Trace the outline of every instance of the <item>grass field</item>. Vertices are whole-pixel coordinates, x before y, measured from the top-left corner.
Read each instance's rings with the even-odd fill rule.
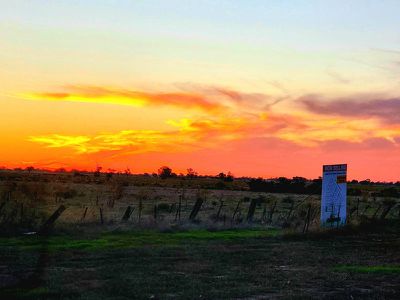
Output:
[[[77,177],[63,174],[50,177],[15,172],[3,174],[0,185],[0,299],[249,299],[268,299],[307,298],[348,299],[359,298],[382,299],[400,299],[400,203],[398,198],[371,197],[368,191],[359,197],[348,196],[347,227],[323,229],[319,226],[320,195],[274,194],[243,190],[243,182],[229,182],[235,189],[220,190],[203,188],[218,183],[215,179],[183,180],[163,180],[151,177],[129,177],[129,183],[119,181],[123,176],[97,182],[98,177]],[[50,231],[42,231],[42,225],[59,206],[66,207]],[[201,203],[197,214],[190,218],[199,200]],[[127,220],[122,220],[129,207],[130,213]]]
[[[88,179],[64,175],[53,175],[49,179],[42,174],[11,173],[0,180],[0,224],[8,231],[19,227],[22,231],[35,231],[61,204],[67,208],[57,221],[56,226],[63,227],[86,225],[107,225],[120,223],[128,207],[131,208],[131,213],[124,223],[129,228],[166,228],[177,225],[198,223],[203,228],[214,227],[224,229],[233,228],[247,222],[252,201],[256,203],[251,220],[253,224],[259,225],[294,228],[301,231],[309,218],[310,228],[319,228],[320,195],[277,194],[239,190],[223,190],[196,188],[196,185],[205,186],[214,180],[214,186],[218,179],[202,179],[184,180],[172,179],[164,180],[146,176],[135,176],[127,177],[123,175],[108,180],[104,179],[97,183],[93,176]],[[395,198],[370,197],[367,192],[364,196],[348,196],[348,220],[356,223],[365,218],[375,218],[398,219],[400,214],[400,200]],[[188,222],[195,204],[200,199],[203,203],[194,219]],[[235,181],[228,183],[239,185]],[[89,183],[84,181],[91,179]],[[309,211],[310,217],[306,216]],[[142,184],[152,184],[147,186]]]
[[[55,235],[46,237],[28,236],[0,239],[0,275],[2,286],[1,299],[172,299],[211,299],[234,298],[238,299],[291,298],[328,298],[332,299],[367,298],[398,298],[400,294],[400,235],[397,224],[390,224],[390,230],[383,226],[378,232],[367,233],[363,231],[336,231],[331,234],[287,235],[281,230],[243,229],[216,231],[196,230],[172,232],[162,232],[151,230],[100,232],[83,235]]]

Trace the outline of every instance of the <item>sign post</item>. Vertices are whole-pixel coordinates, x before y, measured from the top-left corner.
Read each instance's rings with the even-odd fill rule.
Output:
[[[323,168],[322,191],[321,206],[321,226],[328,227],[341,226],[346,223],[347,186],[347,164],[337,164],[335,165],[324,165]]]

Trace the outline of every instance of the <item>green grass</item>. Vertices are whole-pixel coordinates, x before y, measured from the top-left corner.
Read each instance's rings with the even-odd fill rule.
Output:
[[[90,300],[121,299],[234,299],[272,298],[291,299],[295,296],[302,299],[321,298],[329,291],[332,298],[345,299],[351,294],[356,298],[399,298],[400,290],[396,289],[399,278],[398,267],[382,267],[387,266],[398,266],[399,234],[382,231],[379,235],[370,233],[358,233],[351,236],[335,236],[325,239],[284,239],[279,230],[237,229],[216,231],[194,230],[175,232],[162,232],[153,230],[119,231],[86,234],[86,236],[70,235],[51,236],[46,239],[32,236],[0,238],[0,279],[4,281],[0,291],[0,299],[55,299],[59,300],[80,299]],[[385,280],[375,280],[378,275],[352,274],[350,280],[344,280],[343,274],[369,265],[375,265],[380,267],[366,267],[375,270],[385,268],[380,275]],[[331,259],[332,268],[326,267],[328,253]],[[29,278],[31,273],[33,281],[23,280]],[[360,286],[373,288],[360,290]]]
[[[344,272],[359,273],[364,273],[385,274],[400,274],[400,266],[353,266],[345,265],[343,266],[339,266],[334,268],[334,271]]]
[[[278,230],[274,229],[265,230],[257,229],[237,229],[235,230],[209,231],[205,230],[194,230],[179,232],[162,232],[147,230],[124,232],[111,232],[100,234],[97,236],[85,238],[66,236],[36,237],[37,236],[5,238],[0,238],[0,247],[5,247],[16,248],[20,250],[37,250],[44,246],[50,251],[80,250],[91,251],[106,249],[111,249],[132,248],[146,246],[167,246],[178,245],[189,241],[200,242],[204,242],[212,240],[218,240],[225,241],[241,239],[274,236],[278,235]]]
[[[33,289],[25,288],[21,288],[9,289],[5,291],[2,293],[5,298],[3,299],[46,299],[49,295],[49,289],[44,287],[38,287]]]

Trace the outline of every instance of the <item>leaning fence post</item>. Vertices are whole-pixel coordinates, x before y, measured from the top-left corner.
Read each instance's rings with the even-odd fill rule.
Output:
[[[124,216],[123,214],[122,221],[124,222],[128,221],[130,217],[133,212],[134,209],[130,206],[128,206],[125,211]]]
[[[269,218],[267,219],[269,219],[269,223],[272,223],[273,214],[274,214],[276,208],[277,202],[276,200],[271,208],[271,210],[269,214]]]
[[[57,219],[59,218],[66,208],[64,205],[61,205],[49,218],[40,228],[39,231],[40,234],[47,233],[51,228],[54,224]]]
[[[142,199],[140,199],[139,202],[139,206],[138,217],[138,221],[140,225],[141,223],[141,218],[143,205],[142,203]]]
[[[262,216],[261,221],[263,223],[267,222],[266,221],[267,209],[266,204],[264,204]]]
[[[193,208],[190,214],[189,219],[189,220],[193,221],[196,217],[202,205],[204,200],[201,198],[197,198],[197,199]]]
[[[81,221],[81,222],[85,219],[88,209],[88,207],[86,207],[82,216]]]
[[[235,210],[233,214],[232,219],[231,221],[234,222],[235,218],[236,215],[238,211],[242,200],[240,198],[236,206]]]
[[[23,223],[24,213],[24,207],[23,203],[20,203],[20,221],[21,225]]]
[[[373,217],[371,218],[375,219],[376,218],[378,213],[382,206],[381,204],[380,204],[373,215]]]
[[[357,218],[359,215],[359,209],[360,199],[358,196],[357,200],[356,213]]]
[[[219,219],[220,217],[220,214],[222,210],[224,203],[224,201],[222,200],[220,200],[220,204],[215,220],[216,223]]]
[[[251,223],[253,220],[254,215],[256,207],[257,201],[256,199],[252,199],[250,203],[249,210],[248,208],[248,213],[246,219],[248,223]]]
[[[0,205],[0,213],[1,213],[6,204],[6,201],[3,201]]]
[[[305,223],[303,229],[303,233],[304,233],[308,232],[309,222],[310,224],[311,208],[311,204],[309,204],[307,212],[306,217]]]
[[[11,192],[8,192],[7,195],[3,201],[0,205],[0,214],[1,212],[5,206],[7,202],[9,202],[11,199]]]
[[[183,197],[179,196],[179,201],[175,216],[175,220],[176,222],[179,218],[180,221],[181,217],[181,212],[182,198]]]
[[[371,208],[371,206],[367,204],[364,208],[363,213],[362,211],[361,216],[364,216],[367,212],[367,210]]]
[[[99,207],[100,219],[102,226],[104,224],[103,213],[103,208],[101,207]]]
[[[284,222],[289,223],[289,220],[292,214],[294,206],[294,201],[293,203],[292,201],[291,206],[289,210],[288,214],[286,218],[286,221]]]
[[[155,204],[154,207],[154,221],[157,222],[157,204]]]
[[[388,214],[394,205],[394,203],[392,204],[391,202],[389,205],[388,203],[386,207],[382,212],[380,218],[381,220],[385,219]]]

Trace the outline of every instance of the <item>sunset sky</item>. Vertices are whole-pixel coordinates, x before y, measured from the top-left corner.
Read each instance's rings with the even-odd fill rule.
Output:
[[[153,172],[163,165],[169,165],[174,171],[185,173],[189,166],[202,174],[214,174],[231,171],[235,176],[302,176],[314,179],[322,174],[322,164],[345,163],[349,165],[349,178],[394,181],[400,180],[400,6],[399,0],[328,1],[296,0],[256,1],[176,0],[156,1],[22,1],[0,1],[0,166],[10,167],[73,168],[93,170],[99,165],[106,169],[125,170],[128,166],[133,173]]]

